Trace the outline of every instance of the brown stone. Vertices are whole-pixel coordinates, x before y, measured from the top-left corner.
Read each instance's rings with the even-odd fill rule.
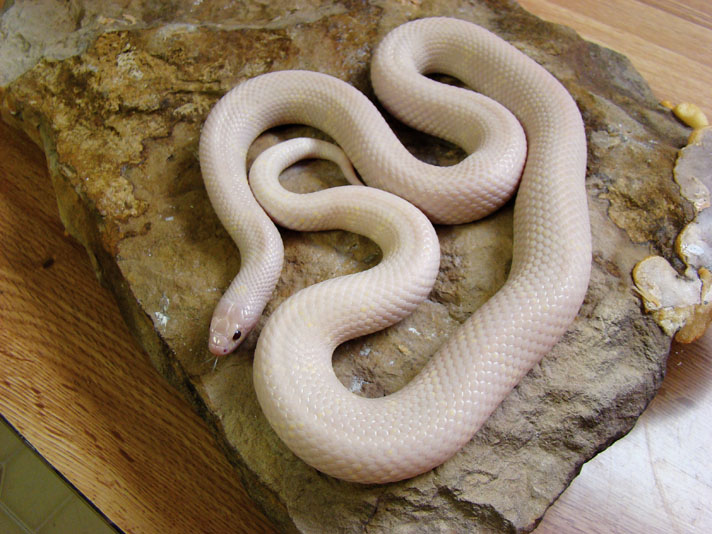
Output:
[[[673,239],[694,214],[672,180],[673,162],[688,133],[655,100],[648,87],[623,56],[582,40],[571,30],[544,22],[504,0],[478,1],[441,0],[421,5],[392,1],[283,4],[135,0],[118,7],[109,2],[13,4],[3,13],[0,26],[5,33],[0,45],[3,118],[27,131],[45,149],[64,225],[86,248],[100,278],[114,291],[127,321],[160,372],[185,395],[214,431],[250,493],[283,530],[306,532],[529,532],[586,461],[630,429],[661,383],[670,340],[643,312],[632,288],[631,269],[652,250],[674,260]],[[588,187],[594,247],[592,282],[579,316],[561,342],[529,374],[460,453],[439,468],[410,480],[378,487],[349,484],[324,476],[297,459],[275,435],[262,415],[252,387],[251,354],[264,319],[239,350],[213,370],[207,349],[207,328],[214,305],[239,268],[239,253],[213,213],[201,180],[197,151],[201,124],[217,99],[237,82],[270,70],[297,68],[319,70],[344,79],[370,95],[368,67],[372,49],[389,30],[407,20],[432,15],[458,16],[490,28],[545,66],[565,84],[581,108],[589,141]],[[344,344],[334,356],[334,366],[341,381],[358,395],[377,396],[390,393],[405,385],[446,337],[504,283],[511,258],[511,206],[475,224],[438,228],[443,260],[432,296],[409,318],[389,330]],[[368,240],[342,231],[302,234],[283,230],[287,262],[265,317],[291,293],[321,279],[368,268],[379,262],[379,249]],[[299,191],[342,183],[334,165],[312,161],[289,169],[283,178]],[[452,146],[396,125],[397,132],[415,155],[445,165],[462,155]],[[266,134],[252,151],[305,130],[292,126]],[[42,32],[33,26],[38,19],[46,26]]]

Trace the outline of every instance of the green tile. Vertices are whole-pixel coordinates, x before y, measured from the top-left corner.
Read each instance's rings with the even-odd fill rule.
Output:
[[[27,534],[28,531],[19,525],[16,520],[12,518],[3,510],[2,506],[0,506],[0,532],[4,534]]]
[[[6,464],[0,501],[29,527],[35,529],[45,521],[72,493],[64,481],[60,478],[32,451],[28,448],[24,448],[19,453],[11,458]]]
[[[0,534],[115,534],[116,532],[86,501],[72,490],[31,448],[27,447],[21,438],[0,418]]]
[[[80,497],[75,495],[72,499],[55,514],[38,532],[38,534],[116,534],[116,531],[106,523],[104,519]]]
[[[23,441],[16,434],[4,421],[0,419],[0,463],[3,462],[24,445]]]

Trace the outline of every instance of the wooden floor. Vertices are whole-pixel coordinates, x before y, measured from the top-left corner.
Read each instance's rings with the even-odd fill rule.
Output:
[[[83,249],[63,233],[45,166],[44,155],[23,135],[0,124],[0,404],[0,414],[24,435],[42,455],[126,533],[167,532],[273,532],[269,525],[250,502],[201,421],[152,368],[125,328],[111,295],[96,282]],[[708,452],[712,437],[712,335],[710,331],[698,344],[673,347],[663,388],[632,432],[584,467],[582,473],[547,514],[536,533],[676,533],[707,532],[712,525],[712,466]],[[543,17],[568,24],[585,36],[628,54],[661,99],[695,101],[712,116],[712,3],[707,0],[676,1],[591,0],[526,0],[521,4]]]

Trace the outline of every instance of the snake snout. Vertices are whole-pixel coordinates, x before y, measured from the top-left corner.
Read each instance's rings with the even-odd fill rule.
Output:
[[[217,357],[225,356],[235,350],[247,336],[253,325],[244,314],[245,306],[231,302],[226,299],[222,299],[218,305],[213,315],[210,326],[209,335],[209,349],[211,353]]]
[[[223,329],[219,330],[211,328],[209,342],[208,344],[210,352],[217,357],[225,356],[235,350],[240,344],[244,338],[243,334],[239,328],[235,327],[226,331]],[[228,334],[228,332],[232,332],[232,334]]]

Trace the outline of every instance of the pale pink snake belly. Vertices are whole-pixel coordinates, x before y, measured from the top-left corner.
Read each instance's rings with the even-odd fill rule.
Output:
[[[384,328],[411,312],[427,295],[437,273],[439,253],[435,234],[426,219],[405,201],[371,188],[348,186],[302,196],[281,189],[276,178],[283,168],[308,155],[339,159],[340,151],[302,140],[260,157],[253,167],[254,192],[276,220],[295,229],[314,230],[339,227],[366,235],[380,245],[385,257],[374,269],[314,285],[293,295],[272,314],[262,332],[255,352],[254,379],[258,399],[273,429],[298,456],[321,471],[343,479],[360,482],[387,482],[411,477],[435,467],[459,451],[518,382],[551,349],[575,317],[586,293],[590,273],[591,241],[585,189],[586,141],[579,110],[566,90],[540,66],[501,39],[473,24],[453,19],[435,18],[411,22],[393,30],[378,48],[372,64],[372,82],[380,100],[396,116],[415,127],[454,142],[471,154],[456,166],[440,168],[420,162],[404,149],[370,101],[348,84],[318,73],[289,71],[266,74],[243,83],[224,96],[209,115],[201,137],[200,159],[207,190],[218,216],[241,250],[241,270],[216,308],[211,325],[210,350],[217,355],[228,354],[254,326],[280,274],[283,253],[279,234],[248,188],[246,158],[248,147],[266,128],[287,123],[309,124],[326,132],[342,147],[367,184],[396,193],[420,207],[435,223],[454,223],[474,220],[501,206],[516,188],[524,156],[522,125],[529,148],[515,205],[513,259],[510,275],[502,288],[455,332],[408,385],[387,397],[372,399],[355,396],[337,380],[330,361],[335,347],[345,340]],[[440,84],[421,75],[430,72],[447,73],[493,98],[514,114],[518,122],[499,105],[468,90]]]

